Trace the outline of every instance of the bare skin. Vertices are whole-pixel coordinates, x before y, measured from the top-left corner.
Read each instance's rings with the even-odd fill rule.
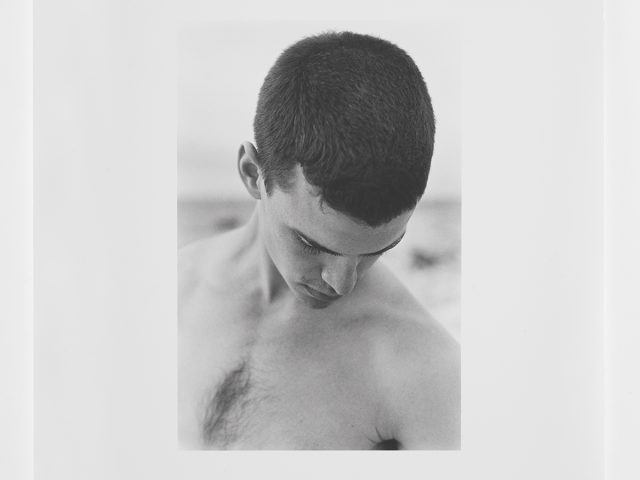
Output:
[[[459,346],[422,308],[379,259],[378,252],[394,244],[404,233],[411,211],[381,227],[371,228],[323,205],[300,173],[293,192],[277,191],[267,196],[250,144],[245,144],[239,158],[239,171],[249,193],[259,200],[250,222],[238,229],[188,246],[179,253],[179,438],[184,449],[369,449],[373,448],[458,449],[460,440]],[[310,240],[331,252],[312,250],[303,244]]]

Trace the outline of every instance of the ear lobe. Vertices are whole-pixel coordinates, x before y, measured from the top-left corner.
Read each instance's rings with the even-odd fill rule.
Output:
[[[260,187],[261,171],[258,162],[257,153],[253,145],[249,142],[243,142],[239,149],[237,165],[240,177],[248,192],[253,198],[260,199],[261,197]]]

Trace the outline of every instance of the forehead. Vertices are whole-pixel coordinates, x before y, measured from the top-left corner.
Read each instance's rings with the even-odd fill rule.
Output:
[[[381,250],[399,238],[404,232],[412,211],[405,212],[387,223],[377,227],[372,227],[367,224],[335,210],[322,201],[317,189],[309,184],[303,176],[301,167],[297,166],[290,189],[286,192],[276,187],[267,201],[267,213],[286,228],[296,229],[323,246],[337,252],[350,255],[357,255]]]

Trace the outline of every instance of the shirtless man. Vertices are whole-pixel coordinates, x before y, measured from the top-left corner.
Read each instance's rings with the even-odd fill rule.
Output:
[[[286,50],[272,67],[261,90],[254,124],[256,147],[246,141],[240,148],[237,164],[240,178],[257,204],[249,222],[241,228],[186,246],[179,255],[179,438],[184,449],[459,449],[460,440],[460,357],[458,345],[439,323],[433,320],[378,258],[401,240],[414,209],[425,189],[433,150],[434,121],[430,98],[419,70],[404,51],[381,39],[345,32],[306,38]]]

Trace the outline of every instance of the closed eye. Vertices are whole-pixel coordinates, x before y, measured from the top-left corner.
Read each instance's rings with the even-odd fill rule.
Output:
[[[299,243],[302,247],[304,251],[314,255],[319,255],[317,254],[323,253],[323,251],[316,247],[308,243],[308,242],[298,235],[296,235],[297,238]]]
[[[294,229],[294,233],[299,243],[305,252],[312,254],[317,255],[321,253],[326,253],[333,256],[344,256],[344,255],[337,253],[320,246],[313,244]],[[370,253],[360,255],[363,257],[375,257],[383,255],[387,251],[394,247],[401,241],[404,236],[404,232],[397,240],[387,247],[377,252]]]

